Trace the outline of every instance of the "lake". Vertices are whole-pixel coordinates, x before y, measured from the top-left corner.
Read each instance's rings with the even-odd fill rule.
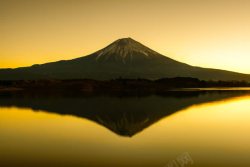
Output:
[[[74,167],[92,167],[114,167],[184,167],[188,166],[199,167],[250,167],[250,91],[241,89],[237,90],[172,91],[168,93],[155,95],[79,95],[43,94],[0,93],[0,167],[6,167]]]

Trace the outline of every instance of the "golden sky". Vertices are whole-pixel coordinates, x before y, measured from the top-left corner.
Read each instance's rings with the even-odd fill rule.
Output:
[[[246,73],[250,73],[250,0],[0,0],[0,68],[25,66],[65,59],[70,59],[87,55],[100,49],[119,38],[130,37],[167,56],[186,63],[197,66],[217,68]]]

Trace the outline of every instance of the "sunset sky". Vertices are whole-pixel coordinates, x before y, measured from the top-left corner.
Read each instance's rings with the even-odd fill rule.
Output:
[[[126,37],[130,37],[142,43],[156,51],[171,58],[193,65],[198,66],[216,68],[246,73],[250,73],[250,0],[0,0],[0,68],[27,66],[34,64],[38,64],[65,59],[71,59],[87,55],[100,49],[117,39]]]

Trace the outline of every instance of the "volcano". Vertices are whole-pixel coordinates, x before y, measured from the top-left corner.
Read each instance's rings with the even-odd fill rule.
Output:
[[[123,38],[115,41],[106,47],[92,54],[82,57],[70,60],[65,60],[49,63],[13,69],[0,69],[0,80],[24,80],[47,79],[84,79],[107,80],[119,78],[137,79],[138,78],[149,79],[153,80],[162,78],[183,77],[191,77],[203,80],[223,80],[225,81],[240,80],[250,81],[250,75],[228,71],[215,69],[211,69],[192,66],[172,59],[161,54],[136,41],[131,38]]]

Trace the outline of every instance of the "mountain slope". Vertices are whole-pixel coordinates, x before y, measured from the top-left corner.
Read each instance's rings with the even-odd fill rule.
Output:
[[[250,81],[250,75],[243,74],[221,70],[201,68],[199,67],[195,67],[179,62],[164,56],[156,52],[136,41],[130,38],[124,38],[116,41],[104,48],[92,54],[87,56],[65,61],[61,61],[28,67],[13,69],[4,69],[0,70],[0,80],[36,79],[78,79],[87,78],[100,80],[113,79],[121,77],[124,78],[136,78],[157,79],[167,77],[193,77],[205,80],[243,80]]]

